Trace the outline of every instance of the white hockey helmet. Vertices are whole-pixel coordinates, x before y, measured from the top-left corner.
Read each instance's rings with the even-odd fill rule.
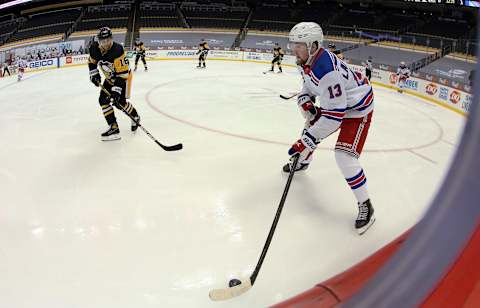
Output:
[[[319,48],[323,46],[323,41],[324,37],[322,29],[317,23],[313,22],[302,22],[295,25],[291,30],[289,34],[289,38],[290,42],[297,43],[306,43],[309,50],[310,49],[314,41],[318,42],[318,46]]]

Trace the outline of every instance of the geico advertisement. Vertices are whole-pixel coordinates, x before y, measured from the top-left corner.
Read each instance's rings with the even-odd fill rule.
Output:
[[[57,60],[56,58],[54,59],[49,59],[33,61],[29,61],[27,64],[28,71],[29,70],[36,70],[46,68],[50,68],[57,67]]]

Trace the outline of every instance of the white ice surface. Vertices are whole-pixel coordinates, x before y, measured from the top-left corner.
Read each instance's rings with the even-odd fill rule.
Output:
[[[206,70],[195,70],[196,61],[149,62],[150,72],[144,73],[141,65],[134,78],[132,102],[141,115],[144,126],[164,144],[184,143],[184,151],[165,153],[140,130],[133,137],[129,130],[130,121],[116,110],[123,140],[107,143],[101,142],[99,136],[107,127],[98,103],[99,90],[89,82],[87,67],[80,67],[26,74],[24,81],[17,83],[14,77],[0,79],[0,308],[211,307],[262,307],[284,300],[346,269],[386,244],[418,221],[440,184],[455,150],[465,119],[449,110],[384,88],[375,87],[375,109],[373,123],[361,158],[378,220],[364,236],[358,236],[352,226],[357,213],[356,201],[336,165],[332,149],[336,135],[322,143],[309,170],[295,177],[275,236],[255,286],[247,293],[228,302],[211,302],[207,295],[211,288],[225,287],[231,278],[248,276],[256,264],[276,210],[287,178],[279,171],[288,158],[287,150],[300,134],[304,123],[293,99],[285,102],[277,95],[294,93],[301,83],[294,69],[286,68],[284,74],[261,74],[268,66],[252,63],[208,61]]]

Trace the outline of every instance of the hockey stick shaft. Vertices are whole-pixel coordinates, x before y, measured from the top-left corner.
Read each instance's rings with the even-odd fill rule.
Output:
[[[150,132],[146,129],[135,119],[119,104],[118,105],[123,112],[138,126],[158,145],[163,149],[166,151],[175,151],[180,150],[184,147],[183,146],[182,144],[172,145],[174,146],[166,146],[160,143],[154,136],[150,134]],[[111,97],[111,95],[109,91],[101,84],[100,85],[101,89],[110,97]]]
[[[280,96],[281,98],[287,100],[291,99],[299,94],[300,93],[296,93],[289,96],[287,96],[280,94]]]
[[[251,276],[245,279],[239,281],[241,283],[234,286],[229,286],[229,288],[216,289],[209,291],[209,296],[213,301],[217,301],[226,300],[239,296],[252,288],[255,282],[265,258],[271,242],[283,208],[299,159],[299,155],[297,155],[292,163],[291,168],[285,189],[284,190],[283,194],[270,230],[268,236],[257,264]]]
[[[294,159],[293,163],[291,164],[291,168],[287,182],[282,196],[274,219],[265,243],[261,254],[257,264],[254,271],[250,277],[251,285],[253,286],[261,268],[265,258],[271,242],[282,212],[289,190],[296,168],[299,158],[298,154]]]

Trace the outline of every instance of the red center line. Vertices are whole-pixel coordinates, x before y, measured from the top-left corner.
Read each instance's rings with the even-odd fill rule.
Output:
[[[187,79],[174,80],[156,85],[147,92],[145,96],[145,99],[147,103],[152,109],[165,117],[189,126],[231,137],[258,142],[286,146],[290,146],[292,143],[287,143],[239,134],[205,126],[189,121],[165,112],[155,105],[151,98],[152,93],[156,90],[172,83],[183,82]],[[385,153],[409,151],[426,148],[436,144],[442,140],[444,133],[442,128],[439,122],[426,113],[417,109],[413,109],[422,114],[435,124],[438,133],[435,139],[427,143],[418,146],[397,148],[373,149],[364,149],[363,152],[376,153]],[[318,147],[317,150],[331,151],[334,148]]]

